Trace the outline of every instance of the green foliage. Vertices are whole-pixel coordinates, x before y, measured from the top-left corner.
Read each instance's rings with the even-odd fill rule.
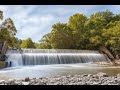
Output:
[[[39,40],[40,44],[39,48],[43,49],[47,49],[45,48],[50,49],[52,48],[51,45],[51,40],[50,42],[51,37],[51,33],[47,33],[49,34],[44,35],[40,41]]]
[[[25,40],[22,40],[21,48],[36,48],[35,45],[35,43],[31,40],[33,39],[29,38]]]
[[[7,67],[6,66],[6,62],[4,61],[0,61],[0,69]]]
[[[9,18],[5,19],[0,26],[0,42],[1,40],[5,40],[8,42],[9,48],[18,47],[25,48],[29,48],[48,49],[53,49],[51,48],[58,49],[96,49],[101,45],[103,45],[110,48],[114,53],[120,53],[120,14],[118,14],[114,15],[111,11],[107,10],[106,11],[96,12],[96,13],[91,15],[89,18],[82,14],[78,13],[71,16],[70,17],[67,23],[60,23],[60,22],[53,25],[52,28],[51,32],[43,36],[41,40],[39,42],[41,43],[34,43],[31,38],[29,38],[25,40],[20,40],[16,37],[15,36],[17,32],[15,25],[14,27],[14,22]],[[4,12],[0,11],[0,19],[3,20],[3,13]]]
[[[70,38],[72,38],[70,34],[71,34],[71,33],[68,27],[67,28],[67,24],[59,23],[57,23],[53,25],[52,28],[50,42],[52,42],[51,45],[52,48],[56,48],[65,49],[73,47],[72,46],[72,39]]]
[[[114,24],[113,17],[114,17],[113,13],[108,10],[100,12],[98,12],[90,16],[90,18],[86,21],[85,25],[88,30],[89,36],[89,40],[95,48],[97,48],[101,45],[104,44],[104,37],[102,35],[102,30],[105,29],[106,29],[113,26]]]
[[[18,40],[15,36],[17,32],[16,28],[14,24],[14,23],[11,18],[9,18],[5,19],[3,22],[2,20],[2,24],[0,26],[0,41],[7,41],[9,48],[13,48],[17,46],[17,40]],[[3,11],[0,11],[0,19],[3,20]]]
[[[87,17],[82,14],[76,13],[78,14],[75,14],[69,18],[68,25],[71,29],[72,29],[73,33],[79,33],[77,32],[81,33],[84,32],[85,27],[84,26],[85,23],[87,19]]]
[[[105,40],[105,45],[110,47],[110,48],[113,52],[118,53],[120,52],[120,21],[118,21],[116,25],[113,27],[108,29],[104,29],[102,34]]]
[[[69,37],[72,37],[73,44],[74,42],[73,48],[77,49],[81,49],[86,48],[86,43],[87,45],[86,41],[88,41],[86,35],[87,30],[85,26],[85,22],[87,21],[87,17],[85,15],[77,13],[78,14],[75,14],[69,18],[68,25],[69,29],[70,28],[72,34],[73,35]],[[85,46],[83,47],[82,43],[84,43]]]
[[[3,20],[3,11],[0,10],[0,19]]]
[[[69,48],[70,49],[97,49],[100,45],[104,45],[108,47],[115,53],[119,53],[120,51],[120,14],[118,14],[114,15],[111,11],[107,10],[105,11],[97,12],[94,14],[92,14],[88,19],[85,15],[81,14],[78,13],[71,16],[70,17],[68,21],[68,23],[57,23],[52,26],[52,31],[49,33],[43,36],[43,37],[40,41],[40,48],[50,48],[65,49]]]
[[[36,49],[41,49],[41,47],[39,43],[34,43]]]

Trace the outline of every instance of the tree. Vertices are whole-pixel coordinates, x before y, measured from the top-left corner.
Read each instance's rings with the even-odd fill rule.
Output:
[[[86,21],[85,25],[88,31],[89,36],[89,40],[93,47],[94,46],[96,48],[97,48],[101,45],[104,45],[104,39],[102,35],[102,30],[105,29],[109,28],[114,24],[112,23],[113,21],[114,14],[108,10],[105,11],[99,12],[98,12],[90,16],[90,18]]]
[[[109,46],[110,48],[115,54],[120,53],[120,21],[118,21],[116,25],[113,27],[108,29],[104,29],[102,34],[103,38],[104,36],[105,46]]]
[[[40,44],[38,43],[34,43],[36,49],[41,49]]]
[[[100,46],[106,46],[103,48],[107,48],[106,47],[115,54],[120,53],[120,32],[120,14],[118,14],[114,15],[111,11],[107,10],[99,12],[97,12],[94,14],[92,14],[88,19],[85,15],[81,14],[78,13],[71,16],[70,17],[68,21],[68,23],[57,23],[52,26],[52,31],[49,33],[43,36],[43,37],[40,41],[40,47],[43,48],[49,48],[64,49],[68,49],[66,48],[73,49],[99,49]]]
[[[55,48],[64,49],[71,48],[71,38],[69,34],[69,30],[67,26],[67,24],[59,23],[54,24],[52,27],[52,29],[51,34],[52,32],[51,40],[52,44],[51,44],[53,48]],[[69,44],[68,45],[68,43],[69,43]]]
[[[39,48],[43,49],[47,49],[45,48],[49,49],[53,48],[51,46],[51,33],[47,33],[49,34],[45,34],[39,42],[40,42],[40,47]]]
[[[3,20],[3,11],[0,10],[0,19]]]
[[[87,28],[85,26],[86,20],[87,22],[87,17],[85,15],[77,13],[78,14],[75,14],[69,18],[68,24],[67,24],[70,29],[71,29],[72,35],[72,37],[71,35],[73,42],[74,40],[73,44],[74,42],[74,48],[77,49],[82,49],[87,48],[87,43],[89,43],[88,38],[88,36],[86,36],[87,30]],[[83,45],[84,43],[84,47]]]
[[[5,18],[5,22],[4,20],[0,26],[0,41],[7,41],[9,48],[12,47],[16,47],[17,42],[17,38],[15,37],[17,32],[16,28],[13,21],[11,20],[13,19],[7,18],[6,20]],[[0,19],[3,20],[3,11],[0,11]]]
[[[35,47],[34,43],[31,38],[29,38],[25,40],[22,40],[21,48],[35,48]]]

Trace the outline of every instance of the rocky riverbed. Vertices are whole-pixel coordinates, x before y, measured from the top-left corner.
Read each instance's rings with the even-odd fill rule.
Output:
[[[50,77],[32,78],[28,78],[28,77],[23,80],[21,80],[9,79],[8,81],[2,80],[0,81],[0,85],[120,85],[120,74],[119,74],[115,76],[109,76],[105,73],[100,72],[100,73],[92,75],[92,74],[75,75],[60,76]]]

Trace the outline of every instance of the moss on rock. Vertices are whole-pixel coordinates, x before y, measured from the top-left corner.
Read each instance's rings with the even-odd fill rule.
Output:
[[[6,66],[6,62],[4,61],[0,61],[0,69],[7,67]]]

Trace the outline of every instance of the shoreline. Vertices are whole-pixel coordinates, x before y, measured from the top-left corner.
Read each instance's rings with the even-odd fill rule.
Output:
[[[109,76],[105,73],[100,72],[96,74],[87,74],[73,75],[61,76],[57,75],[59,76],[49,77],[34,78],[30,78],[28,77],[24,79],[20,80],[11,79],[7,80],[0,80],[0,85],[120,85],[120,74],[118,74],[115,76]]]
[[[119,60],[115,60],[115,64],[114,64],[111,62],[105,62],[107,61],[99,62],[93,62],[92,64],[105,65],[110,65],[111,66],[112,65],[117,66],[115,65],[120,65],[120,58]]]

